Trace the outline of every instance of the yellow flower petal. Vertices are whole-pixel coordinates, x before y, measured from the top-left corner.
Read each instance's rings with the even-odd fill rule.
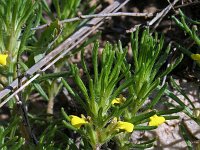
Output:
[[[6,65],[7,61],[6,60],[8,56],[7,54],[0,54],[0,64],[4,66]]]
[[[116,104],[120,104],[126,101],[126,98],[121,95],[119,96],[121,97],[113,99],[111,103],[112,103],[112,105]]]
[[[191,58],[196,61],[200,61],[200,54],[193,54],[192,53]]]
[[[128,132],[132,132],[134,128],[134,125],[133,124],[128,122],[119,121],[118,120],[116,129],[119,129],[124,130]]]
[[[116,98],[112,100],[112,105],[116,104],[120,104],[120,98]]]
[[[75,127],[79,129],[81,126],[87,123],[88,123],[85,118],[81,118],[77,116],[72,115],[70,116],[71,118],[71,124]]]
[[[165,118],[161,116],[153,115],[155,116],[150,117],[149,127],[150,126],[158,126],[165,122]]]

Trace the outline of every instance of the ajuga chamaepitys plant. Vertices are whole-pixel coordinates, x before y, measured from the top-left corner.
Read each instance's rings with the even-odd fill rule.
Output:
[[[159,39],[157,34],[152,36],[148,29],[143,31],[141,39],[138,38],[139,30],[134,34],[132,34],[131,40],[133,56],[133,64],[128,64],[126,59],[127,49],[123,49],[120,42],[118,45],[112,46],[111,44],[107,43],[101,55],[98,58],[98,42],[95,43],[93,47],[92,56],[93,70],[89,69],[84,59],[84,51],[82,51],[82,66],[87,80],[82,80],[79,74],[79,68],[75,65],[71,64],[71,69],[75,82],[79,88],[73,89],[63,78],[62,81],[68,91],[81,106],[86,113],[75,117],[73,113],[68,116],[62,109],[63,115],[67,118],[63,122],[65,126],[79,133],[83,140],[83,147],[86,149],[92,148],[93,149],[99,149],[102,145],[111,141],[115,141],[119,149],[129,149],[133,147],[150,147],[155,139],[144,142],[144,144],[134,144],[130,142],[131,134],[135,130],[149,130],[154,129],[161,124],[165,122],[165,120],[171,117],[160,116],[180,111],[180,109],[166,112],[159,113],[159,110],[152,110],[160,98],[167,86],[165,85],[159,90],[153,100],[147,105],[144,104],[150,95],[160,84],[160,80],[172,70],[180,61],[182,57],[179,58],[173,62],[165,70],[160,73],[160,69],[167,59],[170,48],[170,44],[164,52],[163,47],[164,38],[162,37]],[[139,125],[145,123],[149,122],[149,125]]]

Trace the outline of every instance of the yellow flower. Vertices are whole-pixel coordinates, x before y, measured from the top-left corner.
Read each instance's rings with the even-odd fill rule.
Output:
[[[116,129],[124,130],[128,132],[132,132],[134,128],[134,125],[133,124],[128,122],[118,121],[117,124]]]
[[[81,115],[81,118],[77,116],[73,115],[69,116],[71,117],[71,124],[75,127],[79,129],[81,126],[88,123],[86,120],[87,119],[83,116],[85,115]]]
[[[165,122],[165,118],[161,116],[160,117],[155,114],[154,116],[150,117],[149,127],[150,126],[158,126]]]
[[[120,104],[126,101],[126,98],[121,95],[120,94],[119,98],[116,98],[112,100],[112,105],[116,104]]]
[[[196,61],[200,61],[200,54],[193,54],[192,53],[191,58]]]
[[[7,54],[0,54],[0,64],[4,66],[6,65],[7,61],[6,60],[8,56]]]

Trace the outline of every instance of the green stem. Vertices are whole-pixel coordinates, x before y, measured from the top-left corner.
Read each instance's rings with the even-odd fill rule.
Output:
[[[50,97],[49,98],[47,109],[47,114],[51,114],[52,116],[53,112],[54,102],[54,97],[52,96]]]
[[[10,62],[8,70],[9,70],[8,80],[8,84],[11,84],[13,82],[14,76],[15,64],[11,62]],[[9,107],[12,108],[13,108],[14,102],[14,98],[12,98],[9,102]]]

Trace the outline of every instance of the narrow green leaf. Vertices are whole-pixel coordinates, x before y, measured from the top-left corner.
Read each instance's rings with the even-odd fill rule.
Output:
[[[134,79],[135,78],[131,78],[127,80],[118,87],[114,93],[113,92],[112,98],[114,98],[119,95],[121,94],[122,90],[126,89],[128,87],[133,83]]]
[[[42,13],[43,9],[42,8],[42,4],[40,3],[38,3],[38,7],[36,15],[35,13],[36,19],[35,18],[34,23],[33,27],[37,27],[39,25],[40,21],[42,18]],[[34,31],[33,32],[34,34]]]
[[[24,144],[25,143],[25,139],[21,137],[14,146],[10,147],[10,149],[14,150],[18,150],[19,149],[20,150]]]
[[[81,79],[79,75],[79,69],[78,68],[74,66],[75,72],[74,76],[75,74],[75,79],[76,83],[81,91],[81,92],[85,98],[85,99],[87,102],[88,104],[89,102],[89,98],[86,86],[85,85]]]
[[[134,127],[134,130],[145,131],[149,130],[153,130],[157,128],[158,127],[152,126],[140,126],[138,125]]]
[[[3,133],[3,137],[4,137],[10,133],[11,132],[13,131],[11,130],[17,128],[18,124],[19,124],[20,118],[16,118],[15,116],[14,120],[11,121],[9,125],[5,130]],[[12,136],[12,132],[10,136],[11,138],[15,136],[13,134]]]
[[[64,110],[63,106],[61,109],[62,114],[67,121],[70,121],[71,120],[69,116],[68,116]]]
[[[150,111],[152,112],[142,113],[144,114],[139,114],[139,115],[134,117],[131,119],[131,123],[136,124],[137,124],[146,119],[147,119],[156,114],[156,111]]]
[[[169,52],[171,48],[171,44],[169,44],[166,49],[165,51],[159,58],[154,66],[154,67],[153,71],[154,69],[156,73],[158,72],[161,66],[165,63],[167,58],[169,54]]]
[[[90,102],[94,112],[96,111],[96,105],[95,96],[95,92],[93,84],[93,80],[91,79],[90,78],[89,83],[90,97]]]
[[[193,150],[192,142],[190,141],[189,136],[186,129],[183,124],[180,124],[179,126],[181,130],[182,135],[186,143],[189,150]]]
[[[144,149],[153,147],[153,143],[157,140],[156,139],[155,137],[154,139],[150,140],[149,141],[138,144],[131,144],[131,147],[134,148]]]
[[[156,89],[160,82],[160,78],[157,78],[150,86],[147,90],[145,94],[142,98],[140,102],[139,107],[142,106],[142,105],[147,98],[151,93],[152,91]]]
[[[159,74],[159,77],[163,77],[168,74],[181,62],[183,58],[183,54],[181,54],[181,56],[176,59],[175,62],[172,63],[160,76]]]
[[[144,81],[142,86],[138,94],[137,93],[137,97],[138,99],[142,99],[145,95],[149,88],[149,81]]]
[[[156,114],[159,115],[164,115],[176,113],[180,112],[185,108],[181,107],[177,107],[174,109],[162,110],[157,112]]]
[[[170,120],[179,119],[181,117],[179,116],[162,116],[166,119],[164,120]]]
[[[185,113],[190,117],[198,124],[200,125],[200,120],[198,119],[194,116],[193,115],[193,111],[188,107],[176,96],[170,91],[166,89],[165,92],[166,96],[167,95],[175,101],[182,107],[184,108],[183,111]]]
[[[17,141],[19,137],[16,136],[12,138],[13,139],[8,140],[2,145],[0,145],[0,148],[2,148],[10,146],[14,143],[17,142]]]
[[[54,0],[53,3],[56,9],[57,15],[60,20],[61,18],[61,14],[59,2],[58,0]]]
[[[195,41],[198,46],[200,46],[200,38],[196,32],[196,30],[193,26],[192,31],[192,35],[194,36],[192,36],[194,41]]]
[[[86,63],[84,59],[84,49],[82,49],[81,52],[81,62],[83,69],[87,76],[88,80],[92,79],[91,78],[89,72],[87,68]]]
[[[185,19],[182,15],[181,18],[181,23],[183,24],[184,30],[185,31],[192,37],[192,32],[188,26],[185,21]]]
[[[72,74],[70,72],[66,71],[67,72],[62,72],[54,73],[44,74],[37,79],[36,80],[38,83],[49,79],[55,79],[61,77],[69,78],[68,77]]]
[[[62,78],[61,77],[61,81],[66,89],[67,89],[70,94],[72,94],[72,95],[78,102],[79,103],[80,103],[85,110],[89,111],[88,107],[85,102],[81,99],[77,92],[74,92],[73,90],[66,81]]]
[[[170,80],[173,87],[174,88],[182,94],[189,102],[193,108],[194,110],[195,107],[193,103],[185,93],[185,92],[180,89],[180,88],[176,83],[172,77],[170,77]]]
[[[134,61],[135,68],[136,72],[137,72],[139,68],[138,67],[138,41],[139,43],[138,39],[139,29],[137,29],[135,34],[135,38],[133,35],[134,35],[132,32],[131,42],[132,50]]]
[[[63,120],[62,122],[65,127],[74,131],[77,131],[77,128],[76,128],[70,124]]]
[[[177,49],[179,49],[185,54],[189,57],[191,57],[192,54],[194,54],[187,49],[183,47],[179,44],[175,42],[174,44],[177,45],[175,46],[179,48]]]
[[[33,82],[33,84],[34,88],[38,91],[43,98],[48,101],[49,99],[47,95],[39,83]]]
[[[166,84],[163,86],[162,87],[158,92],[156,96],[154,98],[150,103],[149,105],[148,103],[147,109],[153,109],[153,107],[157,104],[164,92],[167,87],[167,84]]]
[[[174,16],[172,16],[172,18],[179,27],[183,30],[184,30],[184,27],[182,23]]]
[[[49,14],[51,14],[51,11],[46,1],[47,0],[42,0],[41,3],[42,1],[42,5],[45,11]]]
[[[31,19],[28,20],[27,23],[28,24],[23,34],[22,33],[22,37],[19,49],[18,54],[19,55],[21,55],[25,49],[24,48],[27,42],[31,32],[32,23],[33,23],[34,18],[31,14]]]

